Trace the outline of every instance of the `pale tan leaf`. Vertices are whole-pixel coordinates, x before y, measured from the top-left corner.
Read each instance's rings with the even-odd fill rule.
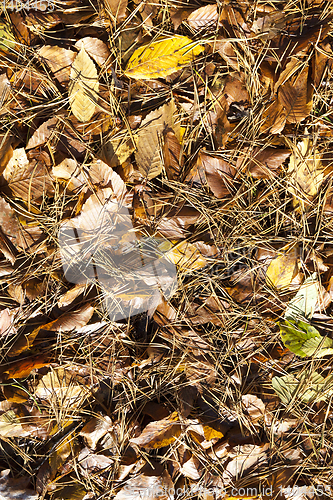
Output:
[[[139,170],[143,175],[149,179],[153,178],[160,174],[162,170],[162,136],[164,131],[168,128],[172,128],[178,141],[180,137],[180,128],[179,123],[175,123],[176,106],[173,100],[169,103],[164,105],[148,114],[142,122],[138,131],[138,140],[137,151],[135,155]]]
[[[57,117],[52,117],[41,125],[37,129],[29,140],[26,149],[29,149],[37,147],[46,143],[56,126],[58,120]]]
[[[112,188],[113,192],[118,200],[122,201],[127,193],[127,189],[125,184],[121,177],[108,165],[101,160],[95,160],[91,165],[89,169],[89,175],[93,184],[98,184],[104,187],[109,186]]]
[[[37,158],[29,161],[25,152],[24,148],[19,148],[14,150],[13,155],[2,174],[14,196],[19,197],[28,202],[40,200],[46,195],[52,195],[54,191],[53,183],[49,173],[47,164],[49,160],[47,153],[43,152],[37,155]]]
[[[151,449],[160,448],[168,445],[175,441],[177,437],[181,434],[181,425],[180,425],[178,413],[174,412],[166,418],[158,421],[152,422],[146,426],[139,437],[131,439],[129,443],[135,444],[146,449]]]
[[[239,71],[239,64],[237,54],[233,44],[230,40],[222,38],[218,38],[210,43],[210,44],[215,52],[215,49],[226,62],[232,68],[237,71]]]
[[[71,373],[60,366],[59,368],[54,369],[52,368],[49,372],[41,378],[35,390],[35,396],[46,399],[51,399],[58,398],[64,407],[70,405],[74,407],[84,398],[86,391],[85,387],[76,383]]]
[[[80,50],[83,47],[91,58],[95,60],[95,61],[99,66],[103,66],[109,57],[110,53],[109,49],[105,43],[97,38],[91,37],[85,37],[75,42],[75,47]]]
[[[114,498],[114,500],[137,500],[141,498],[146,498],[150,500],[174,500],[174,493],[173,483],[169,474],[165,469],[162,474],[156,475],[146,475],[142,473],[127,480],[124,487],[118,492]]]
[[[75,52],[58,46],[45,45],[45,46],[38,50],[38,54],[41,58],[49,67],[58,81],[62,83],[66,83],[70,80],[71,66],[75,58]]]
[[[119,22],[123,21],[126,17],[126,12],[128,1],[129,0],[105,0],[105,1],[107,8],[110,12],[116,19]]]
[[[251,394],[247,394],[242,396],[242,404],[247,412],[251,418],[251,419],[255,421],[264,417],[265,411],[265,405],[261,399],[254,395]]]
[[[0,437],[6,438],[13,437],[25,437],[29,435],[30,431],[23,428],[20,418],[17,416],[13,410],[9,410],[0,416]]]
[[[292,144],[293,152],[290,158],[288,169],[289,178],[288,189],[293,195],[295,202],[301,197],[310,200],[316,195],[324,179],[324,171],[319,152],[314,147],[312,142],[309,138],[305,138],[295,146]]]
[[[217,4],[209,4],[204,6],[197,9],[188,16],[187,21],[191,28],[198,30],[205,28],[213,27],[218,23],[218,19]]]
[[[79,121],[84,122],[89,121],[95,112],[99,86],[97,70],[94,63],[85,50],[84,46],[82,46],[72,65],[70,76],[72,83],[69,90],[70,103],[73,114]]]
[[[77,284],[72,288],[65,293],[65,294],[61,295],[58,301],[58,306],[59,308],[66,307],[71,304],[74,300],[86,290],[86,284]]]

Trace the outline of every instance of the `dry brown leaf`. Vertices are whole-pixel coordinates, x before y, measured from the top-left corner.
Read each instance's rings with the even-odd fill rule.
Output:
[[[242,404],[247,412],[251,418],[251,419],[255,421],[264,417],[265,411],[265,405],[261,399],[254,395],[250,394],[247,394],[242,396]]]
[[[58,301],[58,306],[59,308],[66,307],[71,304],[74,300],[86,290],[86,284],[77,284],[65,293],[65,294],[61,295]]]
[[[44,62],[48,65],[57,80],[61,83],[65,83],[70,80],[71,66],[75,58],[75,52],[61,47],[57,46],[44,45],[41,49],[38,50],[38,54],[42,60]]]
[[[92,117],[95,112],[98,94],[99,86],[97,70],[94,63],[87,53],[83,44],[81,50],[74,60],[71,68],[70,77],[72,81],[69,91],[69,95],[71,108],[74,115],[80,122],[88,122]]]
[[[16,361],[10,364],[9,367],[4,370],[3,373],[6,374],[8,379],[14,378],[16,379],[25,378],[30,375],[32,370],[41,368],[50,364],[47,360],[45,356],[36,356],[32,357],[26,358],[22,360]]]
[[[92,418],[90,421],[86,423],[80,432],[79,435],[84,437],[87,446],[93,450],[95,450],[98,442],[108,431],[112,426],[112,422],[109,416],[105,416],[104,418],[100,418],[96,417]]]
[[[2,174],[14,196],[21,198],[29,203],[32,201],[41,201],[43,197],[52,195],[54,191],[53,183],[49,173],[48,167],[49,159],[47,153],[43,152],[35,159],[29,160],[23,147],[14,150],[13,155]]]
[[[240,71],[239,66],[238,58],[233,44],[230,40],[221,38],[217,38],[217,39],[210,43],[214,51],[218,51],[219,54],[231,68],[238,72]]]
[[[3,173],[8,163],[12,157],[13,155],[13,151],[14,151],[12,146],[14,142],[14,137],[7,131],[4,135],[0,135],[0,175]]]
[[[331,68],[333,60],[333,55],[332,48],[330,42],[325,44],[320,44],[316,45],[315,61],[313,67],[313,71],[314,75],[313,78],[314,82],[314,86],[318,88],[323,78]]]
[[[244,151],[242,152],[237,161],[236,167],[244,169],[255,178],[268,179],[277,175],[282,164],[291,155],[291,151],[287,149],[279,149],[268,147],[263,149],[258,147],[252,150]]]
[[[308,87],[308,66],[301,71],[296,80],[293,84],[289,81],[279,87],[278,94],[278,101],[285,107],[286,119],[288,123],[299,123],[303,120],[310,114],[312,107],[312,97],[313,91],[312,87]]]
[[[268,133],[277,134],[281,133],[285,126],[286,122],[286,110],[283,104],[276,98],[275,98],[271,104],[265,109],[262,116],[263,120],[261,127],[261,133]]]
[[[126,17],[126,12],[128,1],[129,0],[105,0],[107,9],[112,15],[114,17],[115,17],[116,21],[119,22],[123,21]]]
[[[164,105],[148,114],[141,124],[138,130],[138,138],[137,151],[135,155],[139,170],[143,175],[149,179],[156,177],[161,173],[163,164],[161,155],[162,153],[162,138],[164,131],[168,128],[172,128],[177,139],[180,140],[180,126],[175,121],[176,106],[173,100],[169,103]]]
[[[174,442],[181,433],[181,425],[179,421],[179,417],[177,412],[174,412],[168,417],[149,424],[144,429],[139,437],[130,439],[130,444],[135,444],[146,449],[150,449],[161,448]]]
[[[49,372],[40,379],[34,393],[35,397],[52,400],[57,398],[64,408],[69,407],[76,407],[85,396],[87,392],[84,386],[76,383],[74,378],[70,372],[62,367],[55,368],[57,369],[52,368]]]
[[[105,43],[97,38],[91,37],[85,37],[75,42],[75,46],[79,51],[83,46],[87,53],[99,66],[103,66],[106,62],[110,55],[109,49]]]
[[[211,156],[203,151],[200,151],[196,164],[186,177],[185,182],[194,183],[208,186],[216,197],[220,199],[230,195],[233,179],[236,173],[235,168],[221,158]]]
[[[179,141],[176,136],[172,129],[166,129],[164,132],[163,156],[164,160],[164,166],[167,176],[169,180],[176,180],[179,178],[180,170],[181,170],[180,161],[181,147]]]
[[[241,446],[237,446],[231,450],[229,454],[230,458],[235,457],[227,464],[223,473],[223,479],[226,484],[233,484],[234,480],[246,475],[250,473],[250,471],[257,470],[267,462],[268,458],[267,452],[269,448],[269,444],[255,445],[248,444]]]
[[[1,471],[0,476],[0,494],[1,500],[37,500],[39,496],[37,493],[28,486],[30,482],[30,477],[26,476],[24,477],[14,478],[10,477],[11,473],[10,469],[6,469]]]
[[[46,143],[52,134],[53,131],[56,127],[58,121],[57,117],[52,117],[41,125],[37,129],[34,133],[29,140],[27,145],[26,150],[40,146]]]
[[[218,23],[218,19],[217,4],[209,4],[204,6],[197,9],[188,16],[187,21],[191,28],[198,30],[205,28],[213,27]]]

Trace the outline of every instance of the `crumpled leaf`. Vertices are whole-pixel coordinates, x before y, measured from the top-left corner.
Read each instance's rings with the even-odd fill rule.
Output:
[[[69,90],[69,94],[71,109],[75,117],[82,122],[88,122],[95,112],[99,86],[97,70],[94,63],[87,53],[83,44],[80,51],[76,57],[72,65],[70,76],[72,83]]]
[[[150,43],[135,50],[128,63],[125,75],[135,79],[144,79],[148,80],[154,78],[163,78],[173,73],[192,61],[194,57],[201,53],[205,48],[185,36],[176,35],[171,38]]]
[[[312,356],[316,358],[320,358],[333,353],[333,340],[327,337],[326,338],[322,337],[316,328],[305,322],[300,320],[298,321],[288,320],[279,323],[281,337],[284,344],[290,351],[301,357]]]
[[[322,401],[326,401],[333,393],[333,376],[331,375],[325,378],[316,371],[312,372],[305,370],[296,374],[289,374],[281,377],[275,376],[272,380],[272,384],[273,388],[280,398],[283,403],[287,404],[296,399],[306,403]]]
[[[173,129],[175,135],[178,140],[180,139],[180,130],[179,123],[175,123],[176,106],[173,100],[171,102],[162,106],[148,114],[142,122],[138,131],[138,138],[137,151],[135,155],[139,170],[143,175],[149,179],[153,178],[160,174],[163,166],[161,152],[162,154],[162,137],[165,130],[169,128]]]
[[[152,449],[161,448],[170,444],[175,441],[177,437],[181,434],[181,426],[177,412],[174,412],[166,418],[151,423],[146,426],[139,437],[130,440],[130,444],[135,444],[146,449]]]
[[[297,273],[297,260],[298,252],[296,246],[292,249],[285,253],[279,253],[278,257],[277,257],[271,261],[266,272],[266,282],[269,284],[273,284],[277,289],[281,289],[288,288],[293,279]]]

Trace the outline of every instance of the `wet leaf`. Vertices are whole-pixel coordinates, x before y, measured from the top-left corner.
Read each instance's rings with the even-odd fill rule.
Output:
[[[69,95],[71,108],[74,115],[80,122],[88,122],[95,112],[99,87],[98,76],[96,68],[92,60],[87,53],[83,45],[79,53],[76,57],[72,65],[70,76],[72,82],[69,91]]]
[[[131,57],[129,61],[125,72],[126,76],[137,79],[142,79],[163,78],[170,75],[190,62],[205,49],[204,47],[184,36],[177,35],[172,38],[154,42],[152,42],[137,49]]]

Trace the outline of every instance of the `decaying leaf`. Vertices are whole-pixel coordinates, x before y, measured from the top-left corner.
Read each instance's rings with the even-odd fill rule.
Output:
[[[150,449],[161,448],[174,442],[181,433],[181,425],[179,421],[179,417],[177,412],[174,412],[168,417],[149,424],[144,429],[139,437],[130,439],[130,442],[146,449]]]
[[[170,75],[190,62],[199,54],[204,50],[204,47],[184,36],[177,35],[170,38],[145,45],[136,50],[129,60],[125,74],[129,77],[137,79],[143,79],[162,78]]]
[[[272,284],[278,289],[283,289],[288,288],[297,273],[297,263],[298,251],[296,247],[284,253],[279,253],[278,257],[277,257],[271,261],[266,272],[266,279],[267,283]]]
[[[152,179],[161,173],[163,164],[162,161],[162,139],[164,131],[170,128],[174,131],[176,137],[179,141],[180,135],[180,129],[175,117],[176,109],[173,99],[170,103],[164,105],[148,114],[146,118],[142,122],[138,131],[138,140],[137,151],[135,155],[139,170],[147,179]]]
[[[88,122],[95,112],[99,87],[98,76],[95,65],[87,53],[83,44],[79,53],[76,57],[72,65],[70,75],[72,82],[69,93],[71,108],[74,115],[80,122]]]

